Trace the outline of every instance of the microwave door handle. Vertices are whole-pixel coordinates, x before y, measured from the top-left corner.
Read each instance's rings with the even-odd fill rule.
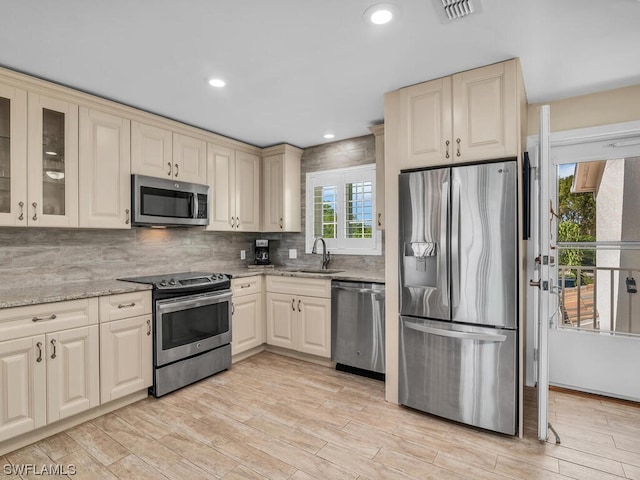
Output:
[[[191,212],[192,210],[192,216],[193,220],[198,218],[198,205],[197,196],[198,194],[194,192],[191,196],[192,207]]]

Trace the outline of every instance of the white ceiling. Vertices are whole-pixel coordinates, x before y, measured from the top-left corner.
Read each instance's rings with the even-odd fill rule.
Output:
[[[482,12],[450,24],[442,24],[434,8],[441,0],[392,0],[400,13],[391,24],[377,27],[366,23],[361,16],[368,6],[388,0],[114,0],[100,2],[83,0],[0,0],[0,65],[77,88],[259,146],[286,142],[303,148],[324,142],[323,133],[332,132],[340,139],[368,134],[367,126],[383,121],[383,93],[397,88],[514,57],[520,56],[529,103],[541,102],[640,83],[640,2],[636,0],[482,0]],[[210,77],[224,77],[228,86],[218,91],[206,84]]]

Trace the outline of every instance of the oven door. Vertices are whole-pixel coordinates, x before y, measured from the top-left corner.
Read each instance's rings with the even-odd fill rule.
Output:
[[[218,347],[230,343],[231,339],[231,290],[224,290],[209,293],[186,296],[156,301],[155,308],[155,361],[156,367],[168,364]]]

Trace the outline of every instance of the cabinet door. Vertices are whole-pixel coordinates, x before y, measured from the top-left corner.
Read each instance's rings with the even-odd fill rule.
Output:
[[[263,160],[264,184],[263,209],[263,232],[279,232],[284,230],[283,196],[284,162],[284,154],[265,157]]]
[[[400,142],[399,149],[401,169],[424,167],[451,163],[453,148],[451,131],[452,127],[451,112],[451,76],[439,79],[405,88],[400,91],[400,111],[399,134]]]
[[[12,226],[27,225],[27,96],[25,91],[14,87],[0,85],[0,225]]]
[[[215,231],[230,231],[234,229],[236,224],[235,215],[235,204],[236,200],[235,185],[235,154],[234,150],[218,146],[214,144],[208,144],[207,149],[207,169],[208,185],[210,186],[209,195],[209,224],[205,229]]]
[[[384,230],[385,212],[384,206],[385,198],[385,184],[384,139],[384,124],[369,127],[369,130],[374,134],[375,138],[376,175],[376,189],[375,194],[376,216],[375,220],[377,230]]]
[[[201,184],[206,184],[206,166],[207,162],[206,145],[204,141],[183,135],[174,133],[173,136],[173,178],[180,180]]]
[[[152,383],[152,336],[151,314],[100,324],[100,369],[101,403],[105,403],[149,387]]]
[[[131,206],[130,183],[130,121],[110,114],[82,107],[80,107],[80,139],[79,226],[89,228],[117,228],[126,229],[130,228],[130,210]]]
[[[510,61],[468,71],[453,76],[453,89],[454,161],[463,162],[517,156],[518,131],[516,75],[516,61]]]
[[[297,350],[307,353],[327,358],[331,358],[331,300],[328,298],[322,298],[301,296],[296,299],[296,309],[298,313],[298,341]]]
[[[260,231],[260,158],[256,155],[237,151],[235,161],[236,201],[236,226],[238,231],[245,231],[256,232]]]
[[[173,166],[172,131],[134,121],[131,124],[131,171],[135,174],[140,174],[164,178],[172,177],[174,168]]]
[[[44,334],[0,343],[0,409],[0,442],[7,439],[46,425],[46,377],[44,344],[45,340]]]
[[[78,105],[61,100],[30,92],[28,98],[28,201],[27,218],[29,226],[66,227],[78,227]]]
[[[234,355],[245,351],[263,344],[264,340],[262,317],[262,294],[258,293],[239,297],[234,296],[233,303],[232,332],[232,354]]]
[[[267,344],[297,350],[297,328],[296,321],[297,317],[296,300],[294,296],[290,295],[275,293],[266,293],[267,311]]]
[[[51,423],[73,415],[99,405],[99,354],[98,325],[93,325],[46,335],[47,369],[47,423]]]

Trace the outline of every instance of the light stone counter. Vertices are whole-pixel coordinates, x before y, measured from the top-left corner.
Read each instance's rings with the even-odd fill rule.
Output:
[[[66,283],[54,285],[32,286],[25,288],[18,288],[7,290],[0,290],[0,308],[8,308],[21,306],[55,302],[124,293],[151,289],[150,285],[139,284],[114,280],[106,280],[102,281],[97,281]]]
[[[338,267],[329,269],[330,271],[335,270],[335,273],[315,273],[301,272],[302,269],[315,269],[318,267],[280,267],[266,266],[264,267],[252,267],[235,269],[223,271],[233,278],[240,278],[264,274],[265,275],[270,275],[309,278],[315,278],[333,280],[340,280],[381,283],[385,283],[384,272],[373,272],[349,270],[342,270]]]

